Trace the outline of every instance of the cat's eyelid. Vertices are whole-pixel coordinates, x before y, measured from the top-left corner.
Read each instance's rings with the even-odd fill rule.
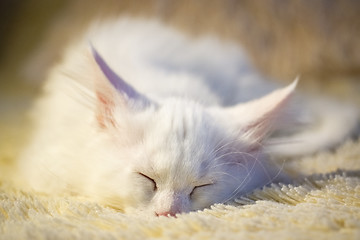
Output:
[[[195,186],[194,188],[203,187],[215,184],[212,182],[210,183],[204,184]]]
[[[139,172],[137,172],[137,173],[145,178],[146,178],[153,183],[154,187],[154,189],[152,190],[156,191],[157,190],[157,186],[156,181],[152,178],[143,173]]]
[[[215,184],[215,182],[211,182],[211,183],[204,184],[195,186],[190,194],[190,196],[194,193],[195,189],[203,187],[210,186]]]
[[[216,184],[216,180],[209,178],[211,179],[207,178],[209,179],[204,179],[199,182],[198,181],[199,185],[195,185],[194,183],[195,187],[193,188],[202,187],[203,187]]]

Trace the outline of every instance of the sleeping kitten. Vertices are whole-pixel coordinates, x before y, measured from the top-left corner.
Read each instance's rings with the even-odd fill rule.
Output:
[[[136,208],[157,216],[165,216],[202,209],[216,203],[225,203],[274,181],[289,181],[286,175],[269,160],[265,152],[266,138],[272,131],[283,129],[289,114],[286,108],[293,94],[297,81],[284,88],[252,101],[240,104],[236,91],[251,91],[242,98],[258,97],[264,91],[259,86],[256,91],[250,87],[244,88],[247,82],[238,77],[248,78],[251,83],[260,81],[256,74],[251,73],[250,66],[239,49],[230,44],[224,45],[212,38],[205,38],[201,40],[187,39],[182,35],[157,23],[125,19],[104,26],[91,32],[85,39],[90,38],[96,49],[83,41],[70,48],[63,63],[54,68],[45,86],[45,92],[33,111],[35,127],[31,143],[24,151],[19,161],[19,169],[24,183],[35,190],[50,193],[73,192],[126,211]],[[261,86],[271,86],[264,82]]]

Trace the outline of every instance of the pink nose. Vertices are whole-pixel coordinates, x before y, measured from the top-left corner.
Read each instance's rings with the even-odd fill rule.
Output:
[[[168,211],[164,212],[160,212],[160,213],[155,212],[156,216],[163,216],[167,217],[171,216],[172,217],[176,217],[176,213]]]

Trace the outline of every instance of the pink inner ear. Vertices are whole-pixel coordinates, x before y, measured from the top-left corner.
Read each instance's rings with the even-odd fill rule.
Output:
[[[93,59],[90,60],[95,65],[91,67],[94,69],[95,87],[96,94],[98,101],[98,108],[96,114],[96,116],[100,126],[103,128],[107,126],[115,126],[115,122],[114,118],[113,113],[115,107],[121,107],[134,110],[141,110],[150,105],[150,101],[144,96],[138,93],[132,86],[127,83],[121,78],[111,69],[100,55],[92,45],[90,44]]]
[[[261,146],[261,143],[272,130],[272,123],[277,120],[276,115],[280,113],[276,111],[275,112],[271,112],[268,114],[266,114],[260,118],[256,121],[246,126],[243,130],[244,133],[246,138],[250,140],[251,144],[249,147],[248,151],[254,151],[258,150]]]
[[[96,117],[99,124],[101,128],[106,128],[107,125],[110,124],[113,126],[115,126],[115,121],[113,117],[112,116],[112,110],[114,106],[114,102],[109,99],[111,98],[105,97],[101,93],[97,93],[97,97],[99,102],[100,108],[102,110],[98,110]]]

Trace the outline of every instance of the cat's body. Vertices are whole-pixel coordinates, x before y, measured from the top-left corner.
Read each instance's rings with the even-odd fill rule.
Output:
[[[278,167],[270,163],[264,151],[265,137],[274,130],[283,130],[288,116],[286,106],[294,91],[295,83],[260,99],[246,104],[237,104],[242,101],[257,98],[275,87],[264,81],[252,70],[241,51],[231,44],[224,45],[213,38],[205,38],[201,40],[191,40],[157,23],[131,20],[120,20],[91,32],[86,38],[91,38],[91,44],[85,41],[70,48],[63,63],[54,68],[46,84],[44,97],[39,100],[33,112],[35,120],[34,136],[19,161],[19,170],[24,182],[36,190],[51,193],[74,192],[125,210],[135,207],[156,215],[165,215],[202,209],[214,203],[226,202],[276,180],[288,180]]]

